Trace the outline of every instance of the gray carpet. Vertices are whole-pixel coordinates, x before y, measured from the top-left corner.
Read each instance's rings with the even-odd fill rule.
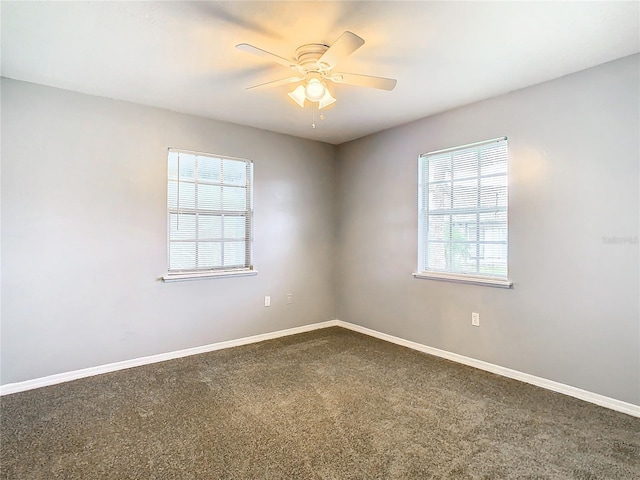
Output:
[[[640,479],[640,419],[338,328],[333,328],[132,369],[2,397],[1,404],[1,479],[9,479],[397,479]]]

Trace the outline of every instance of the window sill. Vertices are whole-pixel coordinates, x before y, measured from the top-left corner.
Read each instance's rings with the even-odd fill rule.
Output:
[[[512,288],[513,284],[510,280],[506,280],[488,277],[460,274],[439,273],[433,272],[420,272],[412,274],[416,278],[428,279],[461,283],[485,286],[503,288]]]
[[[216,278],[229,277],[252,276],[257,275],[257,270],[231,270],[229,271],[213,271],[203,272],[181,273],[169,273],[162,277],[161,278],[165,283],[170,282],[185,281]]]

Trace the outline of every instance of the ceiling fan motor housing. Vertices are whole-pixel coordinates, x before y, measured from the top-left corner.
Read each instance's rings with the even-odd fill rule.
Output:
[[[319,63],[318,61],[329,48],[329,46],[324,44],[312,44],[303,45],[297,48],[295,54],[296,60],[299,65],[302,66],[307,73],[315,72],[320,73],[326,72],[332,68],[331,65],[324,63]]]

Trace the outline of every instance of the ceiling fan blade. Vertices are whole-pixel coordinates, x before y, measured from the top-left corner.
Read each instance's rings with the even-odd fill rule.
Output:
[[[363,45],[365,42],[362,38],[349,31],[345,31],[329,48],[318,60],[318,64],[322,70],[327,70],[332,69],[348,56]]]
[[[287,84],[299,82],[304,80],[306,78],[303,76],[295,76],[268,82],[261,84],[249,87],[247,87],[247,90],[252,89],[262,88],[275,87]]]
[[[385,90],[393,90],[397,83],[396,79],[356,74],[348,73],[334,73],[326,78],[336,83],[350,85],[373,88]]]
[[[256,56],[262,57],[276,63],[295,70],[300,71],[301,67],[291,60],[284,58],[249,44],[244,43],[236,45],[238,49]]]

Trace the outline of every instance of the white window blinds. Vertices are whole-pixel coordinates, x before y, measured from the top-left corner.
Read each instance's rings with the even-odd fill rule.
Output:
[[[508,154],[506,137],[455,148],[423,154],[419,158],[419,260],[418,271],[425,273],[432,272],[495,278],[507,280],[508,270]]]
[[[168,260],[170,273],[240,270],[252,270],[251,258],[252,220],[252,161],[169,149],[168,158]]]

